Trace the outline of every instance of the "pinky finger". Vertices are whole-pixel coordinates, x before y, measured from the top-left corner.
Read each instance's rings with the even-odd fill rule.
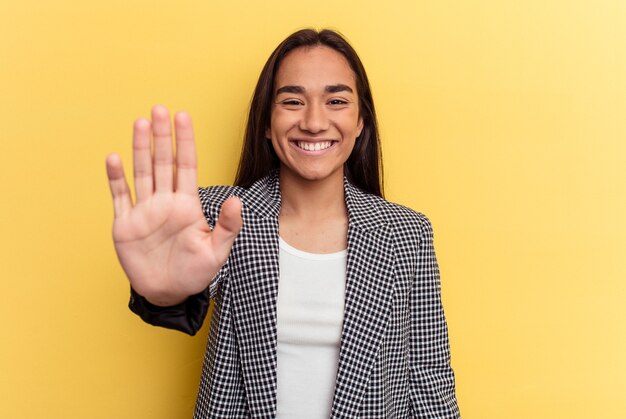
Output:
[[[124,174],[123,166],[120,157],[116,154],[112,154],[107,157],[106,162],[107,176],[109,181],[109,185],[112,196],[114,209],[115,217],[119,217],[132,209],[132,201],[129,188],[126,180]]]

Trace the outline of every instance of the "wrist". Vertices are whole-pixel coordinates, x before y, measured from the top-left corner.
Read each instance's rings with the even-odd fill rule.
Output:
[[[185,301],[189,296],[185,294],[175,293],[168,290],[158,289],[151,287],[137,287],[131,284],[131,288],[134,292],[136,294],[141,297],[153,306],[164,307],[175,306]]]

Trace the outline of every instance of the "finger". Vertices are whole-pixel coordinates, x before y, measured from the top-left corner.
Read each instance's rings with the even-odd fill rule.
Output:
[[[231,197],[224,202],[222,206],[219,218],[213,230],[211,238],[217,252],[225,257],[228,255],[235,239],[239,233],[243,225],[241,214],[242,205],[240,199],[236,197]]]
[[[108,179],[113,201],[115,217],[119,217],[132,209],[132,201],[129,189],[124,174],[122,163],[120,157],[116,154],[110,154],[106,160],[106,166]]]
[[[198,192],[197,189],[197,162],[192,122],[190,117],[186,112],[181,112],[176,114],[174,119],[176,132],[176,190],[178,191],[196,196]]]
[[[171,123],[168,110],[164,106],[158,105],[152,108],[152,127],[154,146],[153,168],[154,172],[154,189],[158,192],[172,192],[173,184],[173,163],[172,140]]]
[[[150,122],[145,119],[137,119],[134,124],[133,131],[133,142],[134,178],[136,197],[138,203],[147,199],[152,195],[154,190],[153,181],[153,176],[152,159],[150,147]]]

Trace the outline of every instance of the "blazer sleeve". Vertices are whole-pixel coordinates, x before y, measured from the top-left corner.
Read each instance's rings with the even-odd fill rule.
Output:
[[[136,314],[145,322],[152,325],[177,330],[190,335],[195,335],[200,329],[208,312],[210,300],[214,295],[222,279],[226,275],[227,269],[226,264],[218,273],[212,281],[210,286],[202,292],[191,296],[181,303],[173,306],[164,307],[153,305],[131,287],[130,291],[131,293],[129,304],[130,310]]]
[[[411,382],[411,398],[415,417],[424,418],[461,418],[455,394],[455,378],[450,363],[450,353],[447,326],[441,301],[440,282],[440,275],[433,244],[433,231],[429,220],[422,215],[417,260],[416,277],[411,294],[410,378]]]
[[[129,304],[130,310],[136,314],[144,321],[149,324],[172,329],[180,331],[190,335],[195,335],[202,325],[204,319],[208,311],[209,301],[206,290],[202,293],[190,296],[182,303],[172,306],[164,307],[153,305],[140,295],[131,287],[131,294]]]

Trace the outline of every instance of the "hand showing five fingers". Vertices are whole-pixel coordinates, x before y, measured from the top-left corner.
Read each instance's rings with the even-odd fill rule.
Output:
[[[134,206],[119,156],[115,154],[108,155],[106,165],[114,206],[113,240],[119,260],[133,288],[152,303],[164,306],[176,304],[205,289],[226,260],[234,241],[242,226],[241,213],[241,204],[238,198],[230,198],[223,205],[218,222],[212,232],[204,217],[197,193],[196,153],[191,118],[185,113],[176,114],[174,120],[176,143],[176,156],[174,160],[172,142],[172,127],[167,109],[161,106],[155,106],[152,111],[152,123],[144,119],[135,121],[133,137],[134,176],[136,200]]]

